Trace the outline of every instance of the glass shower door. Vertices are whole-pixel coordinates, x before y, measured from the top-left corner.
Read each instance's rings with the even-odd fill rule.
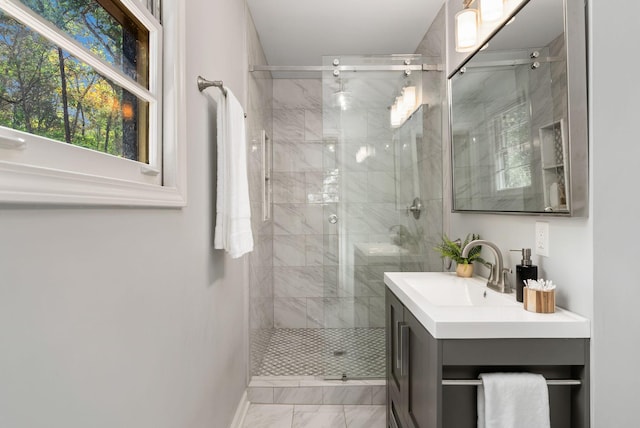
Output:
[[[417,95],[421,95],[422,71],[413,69],[407,74],[406,60],[415,65],[422,64],[420,55],[401,56],[360,56],[324,57],[323,64],[334,69],[323,72],[323,88],[324,196],[324,297],[318,310],[322,315],[324,376],[329,379],[382,378],[385,374],[385,355],[384,334],[385,316],[383,272],[405,270],[418,255],[419,228],[407,210],[412,199],[419,195],[417,152],[422,137],[422,109],[418,110],[400,128],[390,124],[390,108],[405,87],[414,87]]]

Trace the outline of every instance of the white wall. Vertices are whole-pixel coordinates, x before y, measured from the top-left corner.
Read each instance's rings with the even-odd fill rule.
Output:
[[[246,266],[244,260],[234,261],[212,247],[212,155],[212,104],[208,98],[216,89],[200,95],[194,82],[198,73],[210,79],[221,79],[244,101],[246,89],[245,8],[243,0],[191,0],[186,3],[186,63],[187,139],[180,143],[188,145],[188,206],[183,209],[12,208],[0,206],[0,426],[16,428],[59,427],[122,427],[151,428],[228,427],[246,384],[247,362],[245,309]]]
[[[451,236],[464,238],[467,233],[478,233],[484,238],[496,243],[500,248],[505,260],[505,266],[512,269],[513,273],[510,278],[514,286],[515,266],[521,259],[520,252],[510,252],[509,249],[532,248],[532,262],[538,266],[538,274],[540,278],[550,279],[558,285],[557,304],[592,319],[593,286],[592,219],[567,219],[478,214],[451,214]],[[550,236],[549,257],[535,256],[535,221],[549,222]],[[487,253],[486,258],[491,261],[492,256]]]
[[[593,355],[594,361],[594,393],[592,398],[595,414],[592,427],[629,427],[638,425],[638,389],[640,378],[637,364],[640,351],[640,312],[637,307],[640,300],[640,280],[638,276],[637,245],[640,240],[640,231],[637,226],[640,215],[640,202],[637,180],[638,163],[640,159],[640,145],[638,137],[638,122],[640,91],[634,40],[629,36],[637,21],[634,17],[640,13],[640,5],[636,2],[624,2],[624,9],[613,8],[607,0],[591,0],[591,104],[591,131],[593,154],[592,168],[594,203],[593,213],[594,325]]]

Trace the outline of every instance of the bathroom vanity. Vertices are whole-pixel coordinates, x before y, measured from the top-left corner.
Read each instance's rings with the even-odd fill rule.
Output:
[[[553,428],[589,428],[589,320],[559,308],[554,314],[538,314],[525,311],[512,294],[501,294],[486,288],[481,278],[458,278],[454,274],[438,272],[404,273],[385,273],[386,295],[387,404],[387,424],[389,428],[471,428],[477,426],[476,394],[479,374],[489,372],[530,372],[544,375],[549,385],[551,424]]]

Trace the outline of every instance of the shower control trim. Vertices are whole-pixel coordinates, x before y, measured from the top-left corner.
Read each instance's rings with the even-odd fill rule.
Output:
[[[416,197],[412,202],[411,206],[407,207],[407,213],[412,212],[415,219],[419,219],[423,208],[422,200],[418,197]]]

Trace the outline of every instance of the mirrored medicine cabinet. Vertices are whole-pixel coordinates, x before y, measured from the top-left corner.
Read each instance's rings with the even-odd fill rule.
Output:
[[[452,164],[453,211],[568,216],[587,216],[588,170],[585,23],[584,2],[572,0],[530,0],[522,3],[511,19],[494,33],[493,37],[449,77],[450,129]]]

